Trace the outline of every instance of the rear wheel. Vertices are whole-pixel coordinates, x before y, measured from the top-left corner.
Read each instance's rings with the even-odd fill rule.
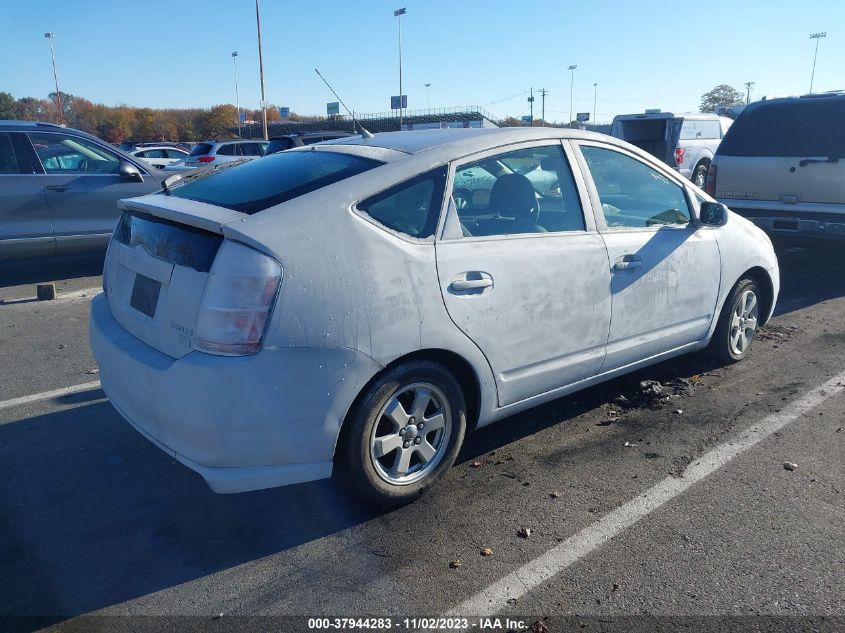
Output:
[[[762,296],[756,282],[750,278],[744,278],[737,283],[724,304],[719,320],[708,350],[714,358],[724,363],[732,363],[743,359],[748,353],[759,323],[759,312]]]
[[[441,365],[427,361],[413,361],[390,369],[369,387],[346,421],[338,457],[345,480],[357,494],[379,505],[401,505],[415,500],[436,483],[454,463],[466,432],[466,404],[459,384],[452,374]]]
[[[691,179],[694,184],[701,189],[704,189],[706,183],[706,179],[708,171],[708,165],[705,163],[699,163],[696,167],[692,175]]]

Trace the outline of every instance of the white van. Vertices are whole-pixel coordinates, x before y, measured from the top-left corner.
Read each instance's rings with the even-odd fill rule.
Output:
[[[641,114],[617,115],[612,122],[611,136],[624,140],[655,156],[677,170],[699,187],[703,189],[710,163],[724,135],[731,124],[731,119],[713,114],[690,114],[676,115],[670,112],[648,112]]]

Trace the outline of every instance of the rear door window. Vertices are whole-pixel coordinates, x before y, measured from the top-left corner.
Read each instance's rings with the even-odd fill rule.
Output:
[[[261,160],[248,161],[234,169],[227,169],[216,172],[207,172],[180,185],[176,184],[170,191],[170,195],[212,204],[248,214],[252,214],[374,168],[382,164],[378,161],[349,154],[317,151],[294,151],[273,154]]]
[[[388,189],[358,204],[357,208],[365,213],[381,224],[391,229],[416,238],[427,238],[434,234],[442,205],[447,175],[447,167],[443,166]]]
[[[719,155],[757,157],[826,157],[845,158],[845,97],[829,98],[811,98],[765,103],[745,110],[729,128],[718,150]]]
[[[216,152],[217,155],[230,156],[239,155],[239,152],[236,152],[237,144],[230,144],[226,145],[223,145],[218,148]]]
[[[0,174],[17,174],[22,173],[21,167],[17,157],[9,134],[0,134]]]
[[[190,153],[191,156],[200,156],[207,155],[212,149],[213,145],[209,143],[198,143],[192,150]]]

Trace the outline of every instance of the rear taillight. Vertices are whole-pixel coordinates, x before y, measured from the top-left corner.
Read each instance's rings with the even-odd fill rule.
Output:
[[[282,268],[278,262],[256,250],[235,242],[225,240],[219,250],[212,265],[204,291],[197,319],[195,346],[200,351],[223,355],[241,355],[254,354],[261,349],[264,331],[282,279]]]
[[[717,172],[717,167],[715,164],[711,163],[708,170],[705,186],[705,192],[709,195],[715,197],[716,188]]]
[[[683,162],[685,154],[685,148],[676,148],[674,153],[675,155],[675,161],[677,165],[681,165]]]
[[[205,156],[200,156],[197,160],[197,162],[202,163],[209,163],[214,161],[215,160],[215,156],[203,155]]]

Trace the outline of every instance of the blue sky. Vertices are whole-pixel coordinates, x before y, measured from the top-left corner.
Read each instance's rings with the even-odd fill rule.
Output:
[[[261,6],[267,100],[305,114],[325,113],[325,102],[335,100],[312,70],[318,66],[351,108],[364,112],[388,111],[390,95],[398,93],[397,26],[392,9],[408,7],[402,19],[404,86],[410,109],[426,108],[426,83],[430,83],[431,107],[481,105],[497,116],[527,114],[528,87],[547,88],[546,111],[548,120],[568,120],[570,102],[569,64],[575,64],[574,111],[593,111],[593,83],[598,83],[598,121],[608,121],[616,114],[652,108],[679,111],[696,111],[702,93],[723,82],[741,89],[745,81],[756,81],[753,95],[803,93],[808,91],[813,54],[812,31],[828,31],[820,43],[814,90],[845,89],[845,3],[838,0],[709,0],[701,2],[561,1],[345,0],[262,0]],[[43,33],[53,30],[61,90],[98,102],[153,107],[203,107],[235,101],[231,51],[238,50],[241,105],[256,108],[260,102],[254,0],[146,0],[142,2],[114,2],[103,0],[31,0],[20,10],[11,11],[12,0],[2,0],[4,59],[0,67],[0,90],[19,96],[45,96],[54,89],[48,45]],[[540,97],[535,102],[535,116],[539,116]]]

